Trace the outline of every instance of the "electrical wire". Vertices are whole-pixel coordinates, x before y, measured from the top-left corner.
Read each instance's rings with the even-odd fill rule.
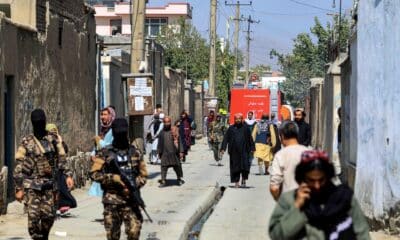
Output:
[[[312,8],[321,10],[329,12],[331,12],[335,13],[335,11],[328,9],[323,8],[310,4],[306,3],[296,0],[288,0],[290,1],[297,4],[305,6]]]

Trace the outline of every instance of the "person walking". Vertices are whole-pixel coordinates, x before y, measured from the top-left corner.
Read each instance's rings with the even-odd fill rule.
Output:
[[[186,161],[186,157],[191,147],[191,131],[192,131],[191,127],[192,119],[190,119],[187,112],[186,111],[182,111],[180,120],[179,129],[179,135],[181,139],[181,141],[183,145],[184,152],[184,156],[182,160],[184,162]]]
[[[160,163],[160,159],[158,157],[157,149],[159,140],[159,136],[163,129],[164,124],[163,123],[162,119],[160,118],[160,114],[156,113],[157,114],[154,114],[153,120],[150,124],[149,129],[150,129],[151,143],[150,162],[150,164],[158,164]]]
[[[217,115],[215,121],[211,124],[210,133],[210,139],[214,156],[215,161],[216,161],[218,166],[222,166],[221,162],[222,158],[220,154],[221,145],[223,140],[226,129],[226,127],[220,115]]]
[[[256,124],[252,134],[255,141],[255,146],[256,150],[254,155],[258,160],[259,171],[259,175],[270,175],[268,170],[270,163],[273,159],[273,149],[276,145],[277,134],[273,125],[269,120],[269,117],[267,113],[263,113],[260,121]]]
[[[363,213],[351,189],[346,185],[334,185],[332,181],[335,175],[333,166],[330,162],[326,152],[318,151],[307,151],[302,154],[301,159],[295,170],[295,178],[299,187],[282,195],[276,205],[274,210],[270,219],[269,230],[270,237],[274,240],[299,239],[328,239],[351,240],[356,239],[369,240],[369,226]]]
[[[251,153],[255,151],[255,146],[249,128],[243,124],[243,116],[240,112],[234,115],[234,125],[230,126],[224,136],[220,151],[222,156],[223,155],[227,147],[230,158],[230,169],[231,183],[235,183],[235,188],[239,187],[240,178],[242,178],[241,184],[242,188],[246,186],[246,182],[250,170],[250,166],[249,157]]]
[[[210,109],[209,114],[206,119],[207,135],[207,139],[208,145],[210,150],[212,150],[212,145],[210,141],[210,130],[211,124],[215,119],[215,113],[212,109],[211,111]]]
[[[255,119],[253,111],[249,111],[247,114],[247,118],[245,120],[245,124],[249,129],[251,134],[253,131],[257,123],[257,120]],[[254,158],[254,157],[253,153],[250,153],[249,159],[250,163],[250,169]],[[253,141],[255,141],[255,137],[252,133]]]
[[[283,192],[286,192],[294,189],[298,187],[294,176],[296,167],[300,161],[301,155],[304,151],[309,150],[309,148],[299,144],[298,139],[299,130],[297,124],[291,121],[288,121],[283,123],[280,127],[279,132],[282,143],[285,147],[276,153],[273,160],[271,168],[270,191],[274,199],[277,200]]]
[[[104,208],[104,225],[106,232],[107,240],[116,240],[120,239],[122,222],[125,224],[125,231],[128,240],[137,240],[139,239],[143,218],[139,207],[135,201],[131,199],[127,184],[122,179],[121,173],[128,179],[134,181],[138,191],[145,185],[147,176],[146,164],[142,159],[139,151],[132,146],[129,142],[128,135],[128,124],[126,119],[118,118],[113,121],[112,126],[113,140],[112,144],[105,147],[96,157],[90,171],[90,175],[93,180],[98,182],[103,186],[104,192],[102,201]]]
[[[181,164],[180,160],[182,160],[184,156],[184,148],[180,138],[178,129],[175,127],[171,129],[171,118],[167,116],[164,119],[164,128],[159,137],[158,152],[159,156],[161,160],[161,178],[159,181],[161,187],[166,187],[166,179],[168,168],[172,167],[177,175],[177,181],[178,185],[184,184],[183,177],[183,173]]]
[[[68,168],[64,149],[62,143],[62,139],[60,135],[52,134],[46,131],[46,115],[42,109],[35,109],[31,114],[31,120],[33,128],[33,133],[23,137],[21,142],[15,155],[16,161],[16,165],[13,173],[15,188],[15,197],[17,201],[22,202],[25,198],[28,216],[28,230],[32,239],[37,240],[47,240],[55,219],[56,207],[56,196],[58,193],[56,172],[60,171],[66,178],[66,184],[68,189],[72,189],[74,185],[72,177],[72,173]]]
[[[111,126],[116,116],[115,109],[111,106],[107,106],[109,107],[103,108],[100,112],[100,124],[101,122],[100,134],[96,136],[93,138],[95,147],[91,154],[91,160],[94,161],[95,157],[104,147],[109,145],[111,144],[113,140],[113,136]],[[103,192],[101,187],[99,183],[95,182],[92,182],[91,186],[89,189],[88,194],[91,196],[103,197]]]
[[[311,128],[309,124],[305,122],[305,118],[306,114],[302,109],[296,109],[295,112],[295,121],[299,128],[299,133],[298,137],[299,139],[299,143],[305,146],[310,146],[311,144],[312,135],[311,134]]]

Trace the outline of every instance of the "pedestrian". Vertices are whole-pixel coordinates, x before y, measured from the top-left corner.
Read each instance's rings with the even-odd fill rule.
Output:
[[[253,129],[254,129],[257,123],[257,120],[255,119],[253,111],[249,111],[247,114],[247,118],[245,119],[245,123],[248,128],[249,128],[251,134],[252,132],[253,134]],[[253,153],[250,153],[249,159],[250,163],[250,169],[254,158]],[[252,134],[253,140],[254,142],[255,140],[255,138]]]
[[[94,145],[95,145],[94,149],[91,154],[91,158],[93,162],[95,158],[95,157],[101,149],[111,144],[113,140],[113,136],[111,126],[116,116],[114,108],[111,106],[110,106],[103,108],[100,112],[100,122],[101,126],[100,130],[100,134],[94,137]],[[89,189],[88,194],[91,196],[103,197],[103,192],[101,187],[99,183],[95,182],[92,182],[91,186]]]
[[[56,215],[55,197],[58,193],[56,172],[61,171],[65,176],[68,189],[72,189],[74,184],[72,177],[72,172],[68,169],[66,160],[65,151],[62,145],[62,139],[60,135],[52,134],[46,131],[46,115],[42,109],[35,109],[31,114],[31,120],[33,128],[33,134],[23,137],[20,145],[15,155],[16,159],[16,165],[14,171],[15,196],[16,200],[20,202],[24,200],[27,207],[28,219],[28,230],[32,239],[48,239],[49,233],[55,219]]]
[[[207,138],[209,149],[212,150],[212,145],[210,141],[210,130],[211,124],[215,119],[215,113],[212,109],[211,111],[210,109],[209,114],[207,117]]]
[[[76,200],[71,193],[71,191],[66,184],[66,178],[62,171],[58,171],[57,176],[57,182],[59,191],[57,205],[57,215],[63,214],[67,212],[69,209],[78,207],[77,206],[77,204]],[[60,135],[59,134],[58,129],[56,125],[52,123],[48,123],[47,125],[46,123],[46,130],[49,134],[53,134],[55,137]],[[66,156],[68,156],[68,147],[64,140],[62,143],[65,153]]]
[[[178,185],[184,184],[183,177],[183,173],[181,163],[180,161],[184,158],[184,150],[183,146],[177,127],[171,128],[171,118],[167,116],[164,119],[164,128],[159,137],[158,152],[159,156],[161,160],[161,172],[160,187],[166,187],[166,179],[168,168],[172,167],[177,175],[177,181]]]
[[[282,123],[279,130],[280,137],[284,148],[283,148],[275,154],[271,169],[270,187],[270,191],[274,199],[277,200],[283,192],[286,192],[297,188],[299,186],[295,180],[295,169],[301,158],[301,154],[305,151],[310,149],[303,145],[299,144],[298,139],[299,130],[297,124],[291,121],[287,121]]]
[[[311,144],[311,139],[312,137],[311,132],[311,128],[309,124],[305,122],[305,118],[306,114],[302,109],[296,109],[295,112],[295,121],[299,128],[299,143],[305,146],[310,146]]]
[[[260,121],[256,124],[252,134],[255,141],[255,146],[256,150],[254,154],[258,161],[259,171],[259,175],[270,175],[268,170],[270,163],[273,159],[273,149],[276,145],[277,134],[273,125],[269,120],[269,116],[267,113],[263,113]]]
[[[370,239],[368,224],[358,202],[354,196],[352,191],[348,186],[343,184],[337,186],[333,184],[332,179],[335,175],[333,166],[329,161],[327,153],[320,151],[307,151],[302,154],[301,159],[295,170],[295,176],[296,182],[300,185],[297,189],[284,193],[280,198],[270,219],[269,232],[271,239],[283,240],[288,239],[337,239],[341,240],[366,239]]]
[[[223,140],[226,129],[225,123],[222,120],[221,115],[217,115],[215,121],[211,124],[210,133],[210,138],[215,161],[216,161],[218,166],[222,166],[221,162],[222,158],[222,157],[219,150],[221,149],[221,145]]]
[[[281,123],[277,120],[275,118],[275,114],[273,113],[271,113],[271,122],[273,125],[276,135],[276,143],[274,147],[272,149],[273,155],[274,155],[280,150],[282,146],[278,132],[279,132],[279,127],[277,127],[281,125]]]
[[[128,134],[128,124],[126,119],[118,118],[113,121],[112,126],[113,140],[112,144],[107,146],[97,155],[91,168],[90,175],[93,180],[99,182],[103,186],[104,192],[102,201],[104,208],[104,225],[106,232],[107,240],[116,240],[120,239],[122,222],[125,224],[125,232],[128,240],[138,240],[139,238],[143,219],[138,205],[130,196],[127,184],[123,179],[122,174],[128,179],[132,179],[133,182],[138,191],[146,184],[147,172],[145,163],[140,156],[140,152],[129,143]]]
[[[181,139],[181,141],[183,145],[184,152],[184,156],[182,160],[184,162],[186,161],[186,157],[191,147],[191,131],[192,131],[191,127],[192,119],[190,118],[189,117],[187,112],[186,111],[182,111],[180,118],[179,129],[179,135]]]
[[[250,169],[250,164],[249,159],[250,153],[255,151],[255,146],[249,128],[244,125],[243,120],[243,116],[240,112],[234,115],[234,125],[230,126],[224,136],[220,151],[222,156],[223,155],[228,145],[228,151],[230,158],[230,169],[231,183],[235,183],[235,188],[239,187],[240,178],[242,178],[241,184],[242,188],[246,186],[246,182]]]
[[[151,122],[149,127],[151,139],[151,145],[150,160],[150,164],[160,164],[160,160],[161,161],[158,157],[157,149],[159,140],[159,136],[163,129],[163,125],[164,127],[161,117],[160,119],[160,114],[156,113],[155,115],[154,113],[153,121]]]
[[[95,143],[95,149],[96,150],[92,152],[92,157],[96,156],[95,155],[95,151],[97,150],[97,151],[111,144],[113,140],[113,136],[111,128],[112,123],[114,120],[116,116],[115,110],[112,106],[108,106],[108,107],[102,109],[100,113],[100,122],[101,126],[99,135],[94,137]]]

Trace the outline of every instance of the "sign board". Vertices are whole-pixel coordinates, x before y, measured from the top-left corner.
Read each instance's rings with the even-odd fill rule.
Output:
[[[249,111],[253,111],[255,119],[260,119],[263,113],[270,114],[270,91],[267,89],[231,89],[231,107],[230,112],[231,114],[230,119],[230,123],[233,124],[234,120],[234,115],[237,113],[242,113],[244,118],[246,118]]]
[[[153,114],[153,80],[149,77],[131,77],[127,79],[128,108],[128,111],[130,116],[139,115],[149,115]]]

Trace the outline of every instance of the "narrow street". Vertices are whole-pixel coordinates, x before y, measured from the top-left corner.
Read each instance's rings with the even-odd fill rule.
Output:
[[[171,179],[168,186],[164,188],[158,188],[159,170],[159,165],[148,165],[150,178],[142,193],[144,199],[147,205],[147,209],[154,222],[150,223],[145,219],[140,239],[157,239],[168,240],[187,239],[190,228],[210,206],[219,192],[219,187],[226,187],[223,197],[218,203],[211,216],[205,223],[200,239],[267,239],[269,214],[273,211],[274,203],[268,191],[268,178],[264,176],[257,176],[252,173],[249,178],[247,189],[230,189],[228,155],[223,156],[224,167],[217,167],[212,159],[212,153],[202,138],[193,148],[189,155],[188,160],[183,166],[185,185],[175,186],[175,174],[172,169],[169,170],[167,179]],[[57,220],[52,230],[50,239],[66,239],[70,240],[87,239],[105,239],[105,231],[100,221],[102,217],[102,206],[99,198],[87,196],[88,185],[83,189],[79,189],[72,192],[78,201],[78,208],[71,210],[69,217]],[[23,215],[23,205],[14,201],[9,206],[8,214],[0,216],[0,239],[29,239],[26,215]],[[255,172],[257,166],[253,164],[252,172]],[[123,233],[121,239],[126,239]]]

